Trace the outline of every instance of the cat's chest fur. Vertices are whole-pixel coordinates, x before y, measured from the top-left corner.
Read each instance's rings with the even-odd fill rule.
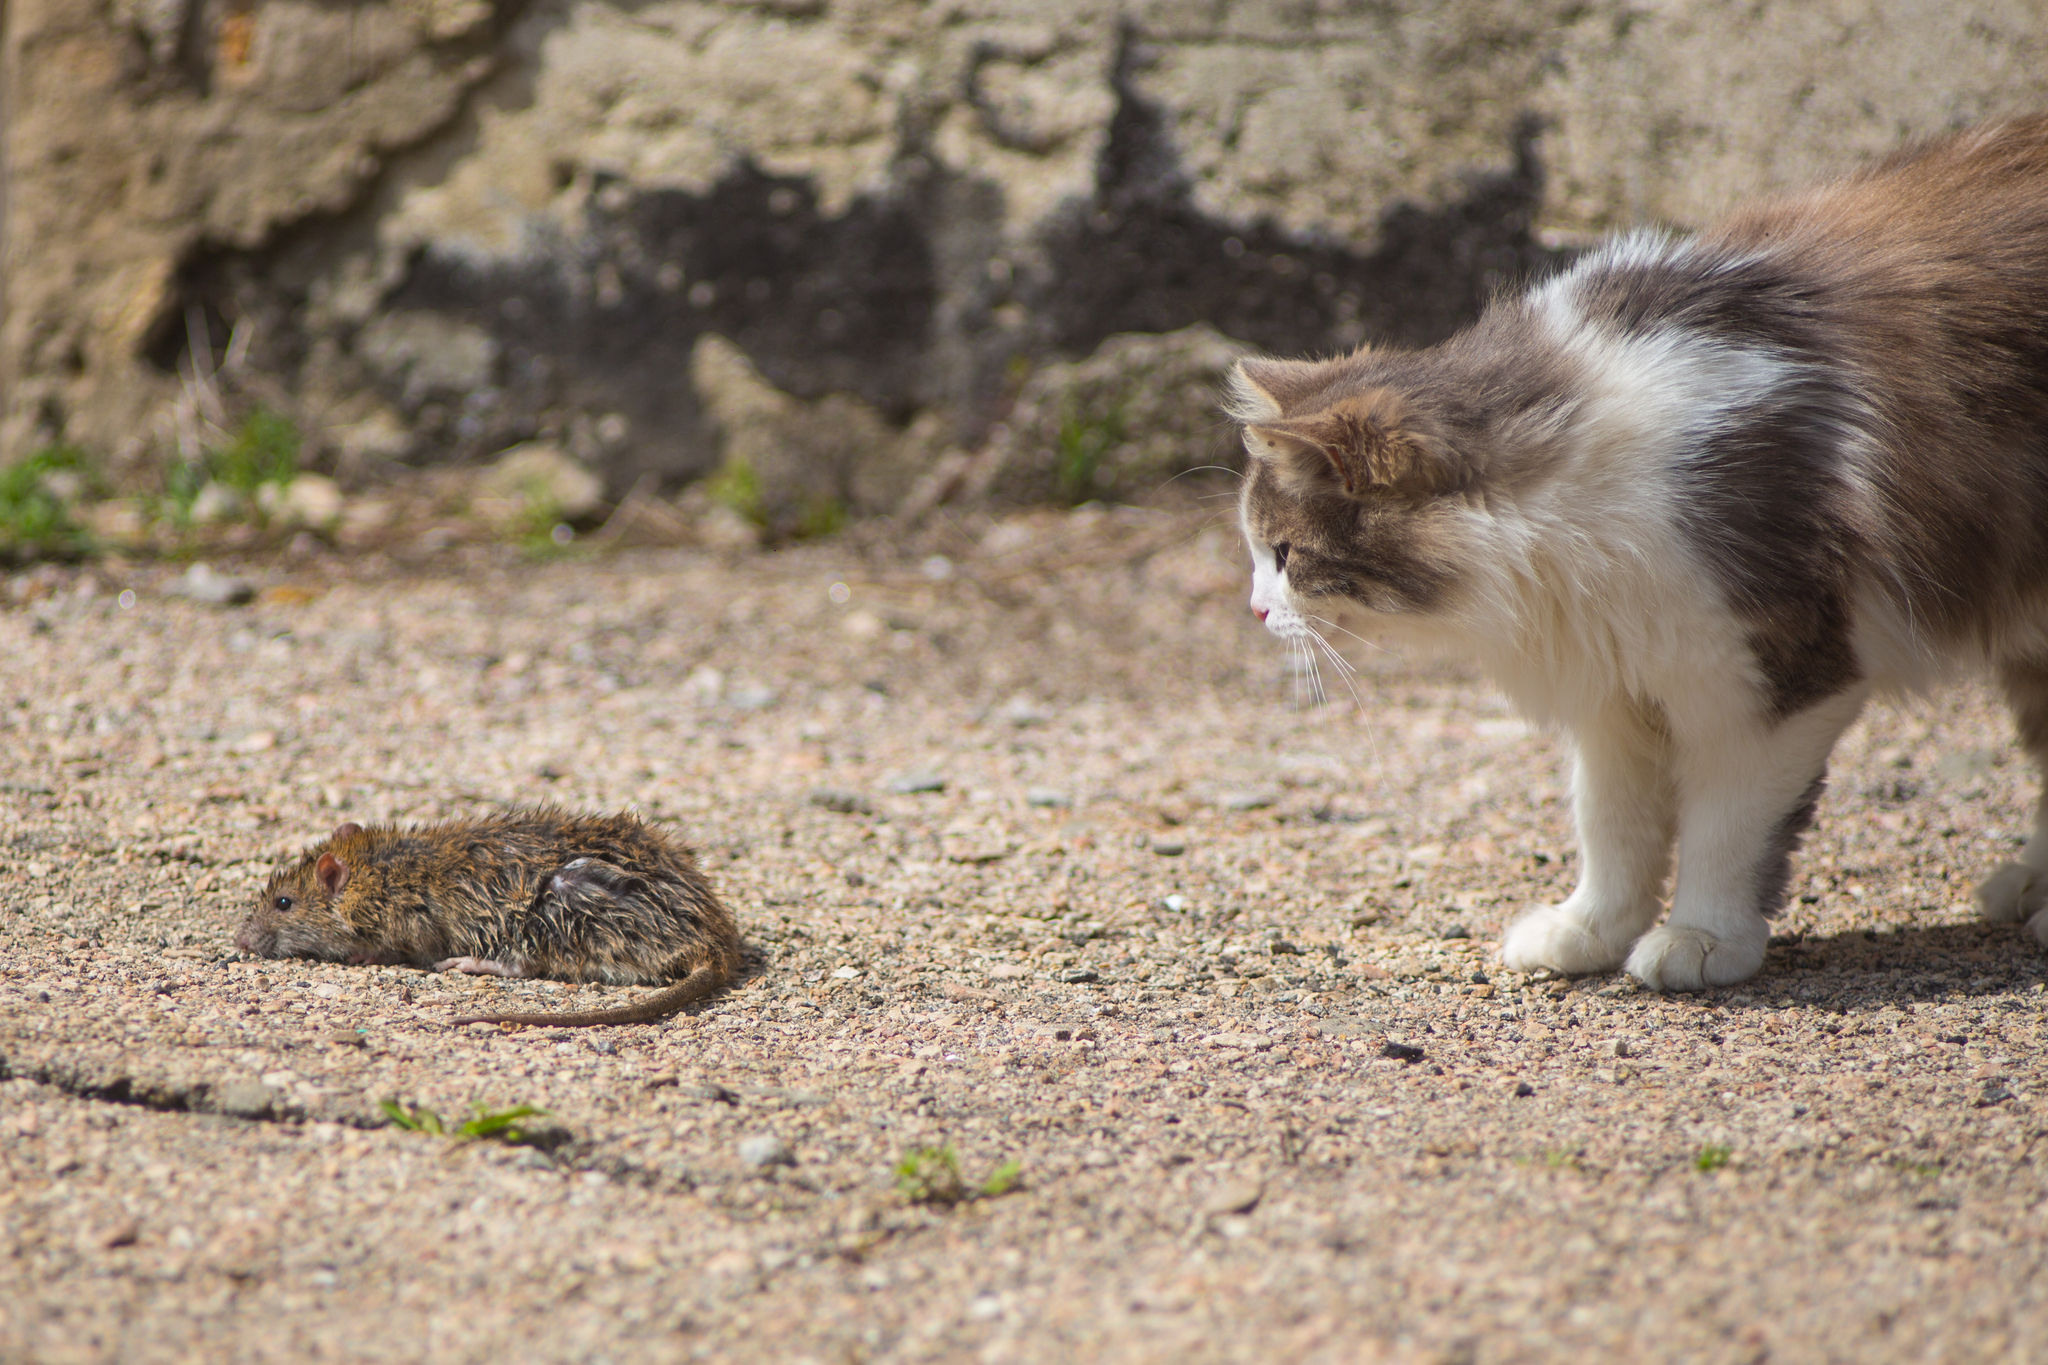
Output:
[[[1424,642],[1476,656],[1527,713],[1566,728],[1580,747],[1580,825],[1627,823],[1600,793],[1621,788],[1648,813],[1590,876],[1570,920],[1599,943],[1552,951],[1542,965],[1615,963],[1653,917],[1674,836],[1682,847],[1672,923],[1745,941],[1726,953],[1693,941],[1688,966],[1629,960],[1653,984],[1701,984],[1761,959],[1759,922],[1782,890],[1781,868],[1817,796],[1828,747],[1871,691],[1922,688],[1956,665],[1989,665],[2006,681],[2048,664],[2048,120],[2032,118],[1909,150],[1834,186],[1747,209],[1696,238],[1644,233],[1615,240],[1429,351],[1363,351],[1329,362],[1245,361],[1234,396],[1250,456],[1240,510],[1254,560],[1253,605],[1277,635],[1308,641],[1329,625]]]

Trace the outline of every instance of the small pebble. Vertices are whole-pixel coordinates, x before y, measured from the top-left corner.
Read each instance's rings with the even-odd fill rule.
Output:
[[[940,774],[929,772],[903,774],[888,780],[888,790],[898,794],[923,794],[943,792],[947,787],[946,779]]]
[[[1530,1097],[1536,1093],[1533,1087],[1527,1081],[1517,1081],[1514,1085],[1512,1094],[1517,1097]]]
[[[1396,1060],[1411,1064],[1418,1063],[1424,1059],[1425,1053],[1421,1047],[1391,1040],[1383,1042],[1380,1055],[1385,1058]]]
[[[241,605],[252,601],[256,594],[255,586],[248,579],[216,573],[206,562],[196,562],[183,575],[166,586],[166,592],[208,605]]]
[[[1225,1183],[1214,1190],[1202,1201],[1201,1212],[1207,1217],[1249,1213],[1262,1199],[1264,1191],[1262,1182],[1255,1180],[1239,1180]]]
[[[820,787],[812,790],[808,796],[809,804],[831,811],[844,814],[870,814],[873,807],[866,797],[856,792],[831,787]]]
[[[217,1100],[219,1112],[238,1118],[259,1119],[270,1116],[277,1097],[276,1092],[269,1086],[256,1082],[229,1082],[220,1089]]]
[[[1027,804],[1032,807],[1062,809],[1071,807],[1073,803],[1070,795],[1058,789],[1038,787],[1029,789],[1026,794]]]
[[[1459,940],[1468,940],[1472,937],[1469,928],[1461,924],[1454,924],[1444,929],[1441,934],[1441,939],[1446,941]]]
[[[742,1140],[738,1145],[738,1154],[743,1162],[751,1167],[764,1168],[775,1166],[795,1166],[796,1157],[782,1138],[772,1135],[757,1135]]]
[[[1150,842],[1151,851],[1161,856],[1174,857],[1182,855],[1186,850],[1186,842],[1176,839],[1156,839]]]

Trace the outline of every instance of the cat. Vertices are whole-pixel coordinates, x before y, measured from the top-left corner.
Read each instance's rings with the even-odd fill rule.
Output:
[[[1232,375],[1230,405],[1250,454],[1238,508],[1254,564],[1251,607],[1275,635],[1300,643],[1335,624],[1475,656],[1523,713],[1570,738],[1581,877],[1568,899],[1523,914],[1502,938],[1507,967],[1578,975],[1623,969],[1652,990],[1695,990],[1743,981],[1758,970],[1835,742],[1871,696],[1920,692],[1962,668],[1988,669],[2005,691],[2027,754],[2048,764],[2048,117],[2026,117],[1909,147],[1831,185],[1746,206],[1696,237],[1642,230],[1613,239],[1518,295],[1497,299],[1469,329],[1428,350],[1371,349],[1324,361],[1245,358]],[[1977,888],[1983,913],[2048,943],[2048,798],[2026,846]],[[1668,920],[1657,924],[1676,846]]]

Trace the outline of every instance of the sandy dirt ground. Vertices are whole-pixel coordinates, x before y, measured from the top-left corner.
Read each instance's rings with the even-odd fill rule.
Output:
[[[2043,955],[2016,931],[1975,921],[1968,886],[2021,841],[2034,785],[1981,686],[1871,713],[1847,738],[1763,974],[1738,988],[1660,999],[1615,976],[1564,982],[1499,971],[1494,948],[1518,908],[1566,892],[1575,872],[1562,754],[1466,668],[1363,651],[1324,707],[1245,611],[1242,556],[1227,528],[1191,514],[1090,509],[931,532],[908,544],[872,532],[774,554],[663,550],[535,563],[498,547],[244,561],[257,600],[216,608],[166,593],[183,566],[106,564],[22,572],[0,584],[0,1351],[6,1361],[1528,1361],[2048,1361],[2048,1086]],[[664,1025],[577,1030],[448,1025],[467,1009],[615,1004],[633,992],[245,957],[231,933],[273,864],[344,820],[422,822],[538,802],[642,811],[695,844],[745,928],[750,965],[736,989]],[[449,1115],[543,1108],[524,1144],[454,1140],[387,1124],[384,1100]],[[1010,1161],[1022,1175],[999,1196],[980,1187]]]

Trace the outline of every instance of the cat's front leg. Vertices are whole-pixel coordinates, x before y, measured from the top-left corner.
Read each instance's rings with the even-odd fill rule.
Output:
[[[1791,857],[1812,819],[1824,787],[1826,760],[1836,740],[1858,712],[1868,689],[1858,686],[1775,723],[1759,717],[1724,713],[1674,719],[1674,738],[1682,799],[1679,819],[1677,881],[1669,921],[1645,934],[1628,956],[1626,970],[1650,989],[1685,992],[1747,980],[1762,964],[1768,940],[1767,916],[1780,909],[1791,879]]]
[[[2035,940],[2048,947],[2048,791],[2044,791],[2036,807],[2034,832],[2016,861],[2001,864],[1978,887],[1976,893],[1984,918],[1996,922],[2025,924]],[[2007,661],[1998,667],[1998,678],[2005,691],[2024,747],[2048,781],[2048,663]]]
[[[1611,971],[1622,964],[1632,944],[1656,918],[1669,865],[1676,806],[1662,719],[1631,704],[1617,703],[1592,723],[1577,728],[1573,799],[1581,864],[1580,885],[1563,903],[1531,910],[1507,929],[1502,948],[1503,963],[1514,971],[1543,969],[1574,975]]]

